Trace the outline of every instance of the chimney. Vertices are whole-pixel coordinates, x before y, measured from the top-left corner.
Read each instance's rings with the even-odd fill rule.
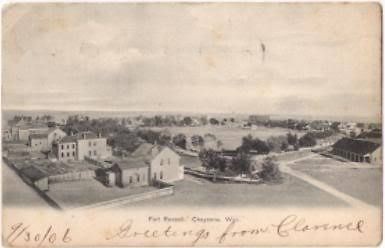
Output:
[[[101,132],[98,132],[98,138],[102,138]]]
[[[82,133],[82,138],[85,139],[86,139],[86,133]]]

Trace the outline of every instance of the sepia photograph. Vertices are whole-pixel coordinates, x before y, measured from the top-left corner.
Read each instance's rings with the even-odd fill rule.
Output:
[[[382,162],[382,6],[378,3],[186,3],[105,3],[101,2],[47,3],[10,3],[2,6],[2,82],[1,87],[2,139],[2,238],[4,246],[162,246],[339,245],[378,245],[382,238]]]

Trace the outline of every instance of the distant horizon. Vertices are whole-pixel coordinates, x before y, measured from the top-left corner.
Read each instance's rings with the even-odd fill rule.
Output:
[[[52,112],[50,113],[94,113],[119,114],[123,115],[128,113],[140,115],[142,113],[150,114],[154,115],[158,114],[162,115],[167,114],[175,114],[184,115],[188,114],[193,115],[214,115],[232,116],[230,115],[239,116],[262,115],[266,115],[272,117],[280,117],[284,119],[288,118],[308,120],[319,120],[342,121],[349,121],[373,123],[382,123],[382,119],[375,119],[368,116],[348,116],[340,117],[342,116],[324,115],[309,115],[287,114],[264,113],[250,112],[207,112],[168,110],[95,110],[64,110],[66,109],[59,110],[37,109],[7,109],[3,108],[1,112],[23,112],[27,113],[31,112],[46,113]]]

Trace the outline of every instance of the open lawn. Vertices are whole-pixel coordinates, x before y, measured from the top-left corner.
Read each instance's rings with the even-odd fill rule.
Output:
[[[331,186],[340,191],[365,202],[372,205],[381,206],[382,202],[382,170],[379,168],[370,168],[370,164],[366,164],[368,168],[348,168],[351,167],[350,163],[341,162],[336,160],[319,156],[296,162],[292,164],[288,164],[291,168],[307,174]]]
[[[91,179],[89,180],[75,181],[50,184],[49,188],[49,192],[47,192],[47,195],[58,204],[61,208],[66,209],[71,208],[80,207],[100,202],[107,201],[131,195],[136,194],[147,192],[156,189],[150,186],[136,187],[127,187],[123,188],[115,187],[107,187],[103,185],[99,182]]]
[[[208,133],[214,134],[217,138],[223,142],[223,149],[235,149],[241,145],[242,139],[246,135],[250,134],[255,137],[265,140],[271,136],[285,135],[289,132],[296,133],[301,137],[304,132],[288,129],[282,128],[275,128],[259,127],[256,129],[247,129],[231,127],[219,126],[199,126],[197,127],[167,127],[163,128],[155,127],[150,129],[158,131],[168,130],[173,136],[180,133],[190,136],[197,134],[202,136]]]
[[[329,206],[342,207],[347,206],[344,202],[294,177],[284,174],[284,181],[282,184],[270,185],[263,184],[257,185],[239,184],[214,183],[187,175],[183,181],[176,182],[174,195],[156,199],[133,203],[126,206],[140,207],[144,206],[149,207],[187,206],[206,207],[236,207],[243,206],[266,207],[312,207]]]

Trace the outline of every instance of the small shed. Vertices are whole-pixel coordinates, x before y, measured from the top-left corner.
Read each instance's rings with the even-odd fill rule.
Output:
[[[133,186],[143,186],[149,184],[149,165],[142,160],[138,159],[129,159],[125,158],[124,160],[116,161],[110,169],[115,175],[115,184],[120,187]]]

